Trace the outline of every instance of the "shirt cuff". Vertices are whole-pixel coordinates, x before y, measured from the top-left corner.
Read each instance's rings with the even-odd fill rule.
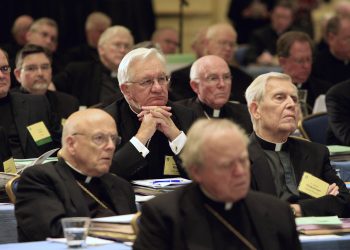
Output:
[[[137,151],[141,153],[144,158],[148,155],[149,151],[145,145],[143,145],[135,136],[131,138],[130,141],[137,150]]]
[[[187,138],[187,137],[183,131],[181,131],[181,132],[171,143],[169,140],[169,143],[170,147],[175,155],[178,155],[184,146],[186,142]]]

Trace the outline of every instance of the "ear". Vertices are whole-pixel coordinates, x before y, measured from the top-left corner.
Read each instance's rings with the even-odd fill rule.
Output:
[[[65,145],[66,149],[71,155],[75,155],[76,149],[75,144],[76,146],[76,142],[73,136],[70,136],[66,137],[65,141]]]
[[[196,183],[201,183],[201,172],[200,174],[201,170],[200,167],[199,167],[195,165],[193,166],[192,166],[188,169],[189,171],[189,175],[193,181],[198,182]]]
[[[121,86],[120,84],[120,89],[123,95],[128,99],[130,99],[131,95],[130,89],[130,85],[126,84],[122,84]]]
[[[101,55],[105,52],[104,51],[103,46],[99,45],[97,46],[98,54]]]
[[[250,112],[252,117],[256,120],[259,120],[261,117],[259,105],[254,101],[250,104],[249,108],[249,112]]]
[[[17,68],[14,70],[14,74],[15,76],[17,81],[20,82],[21,82],[20,77],[21,71],[20,73],[21,70]]]
[[[195,80],[191,80],[190,83],[190,85],[193,91],[198,95],[199,89],[199,83],[196,81]]]

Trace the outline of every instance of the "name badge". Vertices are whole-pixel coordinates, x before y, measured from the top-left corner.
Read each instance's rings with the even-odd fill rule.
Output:
[[[11,156],[11,158],[3,162],[4,169],[5,173],[16,173],[17,171],[14,160]]]
[[[39,146],[46,144],[52,141],[51,136],[43,121],[40,121],[40,122],[33,124],[27,127],[27,128],[36,144]]]
[[[174,159],[173,156],[165,156],[164,169],[164,175],[179,175],[179,171],[178,170]]]
[[[309,173],[305,172],[304,173],[300,182],[298,190],[315,198],[318,198],[326,195],[328,190],[329,184],[326,182],[316,177]]]

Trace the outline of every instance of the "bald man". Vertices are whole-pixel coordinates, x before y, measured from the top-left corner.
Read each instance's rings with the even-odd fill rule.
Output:
[[[195,111],[198,117],[203,117],[208,119],[215,118],[227,118],[239,124],[248,133],[252,133],[252,125],[249,113],[246,105],[237,103],[229,102],[232,84],[232,78],[235,78],[231,74],[228,64],[221,57],[214,55],[207,55],[209,56],[204,56],[196,60],[192,65],[190,73],[190,83],[192,90],[196,93],[195,97],[179,101],[177,103],[185,106]]]
[[[127,214],[136,212],[134,193],[129,183],[115,175],[109,173],[112,157],[119,140],[114,119],[104,111],[96,109],[88,109],[73,113],[67,120],[63,129],[62,146],[58,163],[49,163],[26,169],[22,175],[19,184],[15,210],[18,226],[18,241],[35,241],[44,240],[48,237],[63,237],[62,229],[60,220],[65,217],[100,217]]]

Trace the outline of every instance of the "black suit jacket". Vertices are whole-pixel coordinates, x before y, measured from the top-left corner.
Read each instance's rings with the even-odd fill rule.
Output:
[[[197,184],[189,184],[188,186],[164,195],[159,196],[145,203],[142,207],[142,215],[140,221],[140,231],[134,244],[132,249],[175,249],[184,249],[195,250],[216,249],[213,240],[210,227],[207,218],[208,214],[199,193],[199,188]],[[288,204],[268,195],[251,191],[244,200],[248,214],[251,218],[252,224],[256,232],[256,236],[262,246],[262,249],[270,250],[287,249],[294,250],[301,249],[295,226],[294,218]]]
[[[196,93],[192,89],[190,85],[190,70],[192,65],[190,65],[175,71],[171,75],[170,95],[170,99],[174,101],[195,97]],[[246,89],[250,84],[253,80],[252,77],[237,67],[229,65],[229,67],[232,77],[232,85],[230,99],[231,100],[237,101],[241,103],[246,103],[244,95]]]
[[[311,75],[315,77],[331,83],[334,85],[340,82],[345,81],[350,78],[350,64],[340,60],[333,56],[329,50],[327,49],[318,53],[313,61],[312,71]]]
[[[326,99],[326,104],[329,117],[329,121],[330,129],[328,130],[327,141],[328,144],[337,144],[350,146],[350,80],[343,82],[338,84],[333,87],[327,92]]]
[[[81,105],[87,106],[91,106],[100,103],[100,96],[101,88],[103,84],[103,72],[108,70],[98,61],[90,61],[88,62],[75,62],[68,65],[63,72],[54,76],[53,81],[57,89],[58,90],[67,93],[76,97],[79,101]],[[115,83],[116,98],[122,96],[119,87],[117,79]]]
[[[7,136],[6,132],[3,127],[0,127],[0,171],[3,172],[4,172],[4,169],[3,162],[11,158],[12,156],[10,149],[10,147]]]
[[[11,104],[14,120],[22,149],[25,158],[37,157],[49,150],[55,148],[60,147],[61,143],[61,126],[56,116],[53,116],[47,99],[45,96],[24,94],[20,93],[14,93],[10,92]],[[41,121],[43,121],[50,133],[51,134],[52,142],[39,146],[38,147],[29,132],[26,126],[28,126]]]
[[[227,102],[221,109],[220,118],[226,118],[231,120],[235,122],[239,125],[249,134],[252,132],[252,125],[250,115],[249,113],[246,105],[237,103]],[[205,104],[201,103],[198,98],[194,97],[192,98],[191,98],[175,102],[176,103],[187,107],[194,111],[198,117],[199,118],[206,117],[205,111],[203,107]]]
[[[350,213],[349,207],[350,201],[350,195],[343,181],[337,176],[335,171],[331,166],[329,160],[329,150],[323,145],[291,137],[288,140],[290,157],[293,166],[297,184],[300,182],[302,176],[305,171],[331,184],[334,183],[339,187],[339,194],[336,196],[328,195],[318,198],[313,198],[308,195],[301,193],[298,202],[300,205],[302,210],[303,216],[320,216],[337,215],[340,217],[347,217]],[[251,186],[253,190],[264,192],[275,196],[277,195],[272,173],[267,160],[265,153],[257,140],[255,133],[250,136],[251,141],[249,147],[249,154],[251,162]]]
[[[28,168],[22,174],[18,185],[18,189],[16,198],[15,211],[17,221],[19,241],[33,241],[44,240],[48,237],[63,237],[60,219],[66,217],[90,217],[89,209],[83,191],[78,185],[68,165],[61,158],[56,164],[49,163]],[[124,180],[114,175],[107,173],[100,178],[106,189],[116,211],[120,214],[125,214],[134,213],[136,209],[134,194],[131,185]]]
[[[152,151],[144,158],[136,149],[129,140],[136,135],[141,123],[138,120],[135,114],[131,111],[129,106],[125,99],[120,99],[104,109],[113,116],[116,122],[118,132],[122,139],[121,145],[117,147],[113,160],[111,171],[112,172],[127,179],[140,179],[159,178],[163,177],[163,169],[165,154],[157,154],[156,157],[159,161],[150,161],[149,159],[151,155],[153,156],[157,153]],[[185,134],[196,118],[194,112],[180,105],[176,105],[172,103],[166,104],[171,107],[172,119],[179,130],[183,130]],[[173,156],[176,162],[178,169],[182,176],[186,176],[181,167],[181,163],[178,157],[171,152],[168,141],[166,147],[169,148],[170,155]],[[159,144],[158,148],[162,146]]]

